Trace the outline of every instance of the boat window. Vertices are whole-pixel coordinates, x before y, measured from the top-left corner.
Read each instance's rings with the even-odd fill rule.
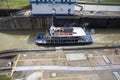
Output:
[[[39,34],[38,36],[39,40],[41,38],[45,38],[45,35],[43,34]]]
[[[38,36],[38,39],[41,39],[41,36]]]
[[[55,43],[57,41],[58,43],[58,40],[56,39],[54,39]]]

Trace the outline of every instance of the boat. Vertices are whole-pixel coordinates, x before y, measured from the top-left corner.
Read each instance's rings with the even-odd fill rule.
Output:
[[[38,33],[36,37],[36,42],[37,44],[50,45],[58,45],[56,44],[68,45],[71,44],[69,45],[76,44],[88,44],[93,42],[92,38],[88,31],[87,32],[84,28],[80,27],[55,27],[53,24],[48,31],[42,33]]]

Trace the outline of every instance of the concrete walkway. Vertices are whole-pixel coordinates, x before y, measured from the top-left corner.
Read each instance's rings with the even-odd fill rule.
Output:
[[[94,11],[120,11],[120,6],[116,5],[117,6],[113,5],[115,6],[111,5],[97,5],[83,4],[78,4],[83,7],[83,10]],[[76,10],[80,10],[80,7],[76,6],[75,9]]]
[[[87,71],[100,70],[107,70],[120,69],[120,65],[113,65],[111,66],[103,66],[89,67],[78,67],[64,66],[25,66],[13,67],[13,71],[20,71],[33,70],[58,70],[62,71],[60,70],[67,71]]]

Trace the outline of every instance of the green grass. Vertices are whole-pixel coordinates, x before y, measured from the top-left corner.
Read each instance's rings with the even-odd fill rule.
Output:
[[[7,1],[8,1],[9,8],[10,7],[22,7],[28,5],[30,0],[4,0],[0,0],[0,7],[4,7],[2,8],[6,7],[7,9]],[[100,4],[120,4],[120,0],[101,0]],[[94,2],[92,1],[96,2],[98,0],[83,0],[85,1]]]
[[[11,78],[10,78],[5,75],[0,75],[0,80],[11,80]]]
[[[25,6],[29,4],[29,0],[0,0],[0,7],[7,7],[7,1],[9,6],[10,7],[21,7]]]
[[[120,4],[120,0],[102,0],[102,3],[113,4]]]

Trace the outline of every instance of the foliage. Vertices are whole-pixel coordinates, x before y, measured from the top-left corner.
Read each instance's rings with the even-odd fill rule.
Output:
[[[7,75],[0,75],[0,80],[11,80],[11,78],[6,76]]]

